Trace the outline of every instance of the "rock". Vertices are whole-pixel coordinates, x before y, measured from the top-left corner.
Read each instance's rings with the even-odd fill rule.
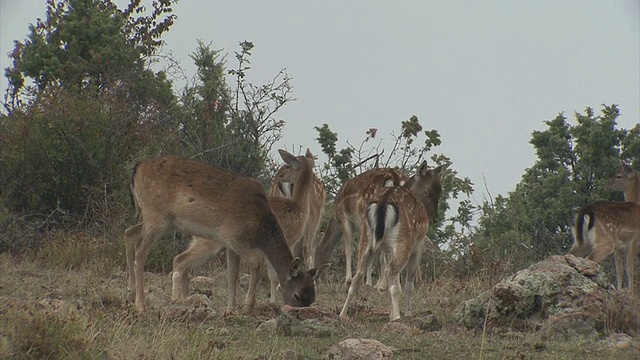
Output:
[[[435,314],[428,311],[424,313],[419,313],[414,315],[405,317],[400,320],[401,323],[411,326],[423,331],[435,331],[439,330],[442,326],[438,320]]]
[[[326,356],[327,359],[336,360],[374,360],[393,359],[393,353],[390,347],[387,346],[376,340],[368,339],[352,339],[347,339],[333,346],[327,351]]]
[[[276,318],[268,320],[260,324],[256,330],[258,332],[276,333],[281,335],[292,336],[301,336],[299,335],[318,337],[329,337],[338,330],[337,327],[341,324],[339,320],[313,319],[301,320],[295,317],[295,314],[287,313],[281,313]]]
[[[626,325],[621,322],[621,326],[631,327],[640,325],[640,320],[636,310],[634,318],[633,301],[628,299],[628,292],[615,291],[610,283],[600,271],[600,267],[592,261],[568,255],[556,255],[534,264],[497,284],[492,288],[473,299],[466,301],[458,307],[454,316],[457,322],[469,328],[481,328],[485,326],[504,328],[522,328],[541,327],[551,336],[557,335],[572,338],[579,336],[591,339],[598,336],[597,329],[605,329],[607,325],[611,325],[610,317],[612,313],[619,312],[619,317],[630,320]],[[631,314],[622,314],[625,310]]]
[[[383,328],[383,332],[388,333],[401,334],[407,336],[412,336],[417,334],[421,331],[415,326],[414,326],[399,322],[390,322],[385,324]]]
[[[605,341],[609,346],[622,350],[626,350],[632,348],[633,344],[633,338],[625,333],[616,333],[609,336]]]

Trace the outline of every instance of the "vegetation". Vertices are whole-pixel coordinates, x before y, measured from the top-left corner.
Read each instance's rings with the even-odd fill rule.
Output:
[[[149,10],[135,0],[120,10],[111,0],[49,0],[44,18],[29,28],[28,38],[16,42],[5,75],[9,81],[0,122],[0,357],[27,358],[288,358],[287,348],[306,358],[318,358],[332,344],[348,336],[370,336],[399,349],[398,358],[418,358],[417,348],[437,358],[469,357],[496,358],[608,358],[622,358],[630,353],[613,351],[595,342],[556,342],[543,339],[534,331],[515,335],[481,334],[450,326],[454,306],[487,289],[500,278],[552,254],[562,254],[571,246],[572,211],[593,200],[621,201],[621,194],[604,189],[604,181],[612,175],[621,159],[640,167],[640,124],[631,129],[617,128],[618,106],[604,104],[599,113],[588,107],[571,122],[562,114],[546,122],[547,130],[533,132],[531,142],[538,157],[512,192],[472,204],[473,182],[458,176],[454,162],[443,178],[444,191],[438,222],[428,233],[447,259],[436,267],[431,256],[424,257],[432,282],[425,283],[416,291],[414,308],[431,309],[440,322],[436,330],[411,337],[383,331],[386,316],[357,316],[355,325],[328,336],[301,341],[298,337],[255,333],[255,327],[273,313],[226,316],[209,309],[223,309],[226,296],[223,263],[219,256],[196,271],[200,274],[215,274],[213,285],[197,288],[213,302],[207,306],[176,305],[169,302],[171,259],[186,245],[180,234],[153,247],[146,268],[153,272],[149,285],[153,315],[140,318],[130,304],[125,304],[126,269],[122,234],[132,217],[128,180],[131,167],[141,158],[166,154],[178,154],[215,164],[268,183],[276,164],[269,156],[285,124],[277,112],[294,99],[291,79],[283,69],[265,84],[255,85],[249,81],[253,43],[242,41],[230,67],[222,50],[215,50],[210,43],[201,42],[191,55],[198,72],[179,94],[170,80],[176,65],[169,55],[161,53],[162,37],[176,20],[172,7],[176,0],[157,0]],[[359,145],[337,149],[338,135],[325,124],[316,126],[317,140],[328,160],[316,169],[328,190],[326,217],[330,212],[332,198],[345,180],[373,167],[395,167],[410,173],[425,158],[434,166],[453,162],[436,150],[443,140],[436,129],[424,130],[416,115],[401,122],[391,144],[384,144],[374,129],[367,129]],[[332,280],[320,285],[318,303],[323,308],[338,309],[345,296],[339,266],[333,267]],[[387,295],[363,289],[368,303],[387,304]]]

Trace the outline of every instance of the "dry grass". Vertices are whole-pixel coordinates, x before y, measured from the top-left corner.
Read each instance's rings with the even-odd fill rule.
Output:
[[[356,299],[354,321],[321,336],[305,335],[284,335],[255,331],[260,324],[274,316],[273,308],[268,305],[267,283],[259,287],[257,309],[252,315],[227,314],[223,311],[226,304],[226,279],[222,261],[215,259],[197,273],[210,275],[210,282],[193,282],[191,292],[207,295],[191,301],[176,304],[170,301],[171,283],[168,273],[146,273],[150,314],[143,316],[138,315],[132,305],[125,303],[126,279],[123,250],[119,244],[85,239],[79,236],[66,236],[63,241],[53,242],[28,256],[0,255],[0,358],[25,359],[195,359],[208,358],[231,359],[320,359],[330,346],[349,337],[374,338],[394,348],[395,359],[574,359],[629,359],[640,356],[632,350],[616,349],[602,342],[546,340],[536,332],[485,333],[468,330],[453,324],[453,314],[457,305],[494,285],[482,278],[468,280],[442,279],[420,285],[414,296],[414,308],[418,314],[434,314],[437,320],[433,330],[408,333],[396,333],[385,328],[389,295],[364,286]],[[317,306],[337,312],[346,296],[346,286],[336,281],[326,281],[319,285]]]

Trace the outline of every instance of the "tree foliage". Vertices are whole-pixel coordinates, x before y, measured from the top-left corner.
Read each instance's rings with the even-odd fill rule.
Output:
[[[380,167],[389,167],[399,169],[408,174],[413,174],[422,161],[426,159],[427,153],[441,144],[440,136],[437,130],[424,130],[417,116],[413,115],[409,119],[401,121],[399,135],[392,134],[393,142],[387,155],[382,140],[372,145],[378,134],[377,129],[373,128],[366,131],[364,140],[357,147],[348,142],[348,146],[342,149],[337,149],[338,134],[330,130],[327,124],[315,128],[318,133],[317,140],[328,159],[321,168],[321,176],[330,197],[335,195],[344,182],[369,169]],[[461,232],[469,231],[475,208],[467,198],[473,193],[473,184],[469,178],[460,178],[453,166],[449,166],[442,179],[443,192],[439,208],[438,222],[431,226],[429,234],[433,242],[440,245],[457,241]],[[444,155],[435,153],[430,156],[430,162],[432,167],[451,163],[451,159]],[[458,214],[446,217],[453,204]],[[424,137],[422,145],[418,145],[416,141]]]
[[[596,114],[593,109],[587,107],[583,113],[575,113],[575,124],[570,124],[562,113],[552,120],[544,121],[548,129],[541,131],[534,131],[530,141],[536,151],[537,159],[534,165],[526,170],[516,188],[505,197],[499,196],[494,200],[485,201],[482,205],[475,250],[484,253],[487,258],[509,259],[514,263],[520,265],[539,260],[550,255],[565,253],[572,242],[571,230],[574,210],[587,203],[598,200],[623,201],[622,194],[613,192],[605,188],[605,182],[614,174],[622,160],[632,163],[634,167],[639,166],[640,124],[629,130],[617,128],[616,120],[620,114],[617,105],[603,105],[600,114]]]
[[[164,73],[150,71],[148,56],[158,51],[159,36],[171,26],[174,17],[171,13],[170,1],[156,2],[154,14],[146,16],[140,1],[132,1],[123,12],[110,1],[80,0],[51,1],[47,3],[46,16],[29,27],[29,33],[24,42],[17,41],[10,57],[13,63],[4,71],[10,83],[3,103],[8,114],[0,119],[0,140],[3,144],[0,154],[2,170],[0,177],[4,189],[3,195],[7,209],[26,213],[57,214],[74,221],[81,219],[88,222],[100,221],[96,214],[104,214],[111,205],[124,201],[128,175],[126,170],[134,156],[164,139],[171,139],[166,120],[173,111],[176,103],[171,86]],[[134,26],[146,21],[153,26]]]

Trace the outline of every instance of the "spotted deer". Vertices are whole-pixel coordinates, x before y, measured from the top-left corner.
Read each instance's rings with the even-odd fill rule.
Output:
[[[309,191],[305,190],[312,186],[314,157],[308,149],[305,156],[295,156],[283,150],[279,150],[280,155],[287,165],[276,180],[288,184],[293,184],[293,191],[290,195],[292,199],[281,197],[269,196],[267,200],[278,222],[282,228],[287,244],[295,256],[301,255],[302,251],[300,244],[306,228],[309,215]],[[218,241],[194,236],[188,249],[174,258],[173,267],[173,299],[180,299],[187,296],[189,287],[188,270],[197,262],[216,253],[225,246]],[[229,295],[227,308],[232,309],[236,306],[236,293],[239,271],[240,259],[234,250],[227,250],[228,286]],[[250,312],[255,303],[255,291],[257,287],[259,264],[259,257],[255,254],[248,258],[251,263],[249,289],[246,295],[244,312]],[[276,287],[281,282],[274,266],[268,265],[271,288],[271,301],[276,302]],[[315,279],[328,265],[324,265],[310,271]]]
[[[390,320],[395,321],[401,318],[398,300],[398,294],[400,287],[400,272],[407,266],[407,274],[405,286],[405,315],[411,315],[411,301],[414,285],[414,280],[420,261],[429,225],[429,219],[437,214],[439,200],[442,192],[441,175],[447,166],[443,165],[433,169],[428,169],[426,162],[421,165],[412,179],[401,186],[386,187],[366,205],[366,209],[362,216],[363,227],[361,233],[358,261],[358,268],[349,288],[346,300],[340,314],[341,317],[345,317],[367,270],[373,259],[381,253],[387,254],[387,263],[384,268],[384,276],[389,283],[388,288],[391,299]]]
[[[309,198],[308,202],[309,210],[309,214],[302,239],[302,242],[296,248],[294,254],[299,257],[304,258],[309,267],[312,267],[314,263],[313,259],[315,252],[316,240],[320,224],[324,211],[326,193],[321,180],[314,174],[311,183],[309,190]],[[289,165],[284,165],[279,168],[275,175],[269,191],[269,196],[287,198],[291,198],[293,193],[293,184],[283,180],[286,172],[290,171]]]
[[[640,174],[629,165],[621,161],[621,167],[612,178],[608,180],[606,187],[624,192],[625,202],[619,203],[600,201],[585,205],[578,212],[573,230],[574,234],[574,243],[568,254],[584,257],[599,263],[613,252],[616,271],[617,289],[623,288],[624,273],[626,272],[630,294],[635,295],[634,286],[634,274],[635,270],[634,261],[640,239]],[[623,265],[623,252],[626,252],[626,260]]]
[[[333,212],[323,236],[316,248],[314,261],[316,265],[328,262],[335,246],[342,240],[344,244],[346,267],[345,283],[350,283],[352,279],[352,262],[355,231],[360,231],[362,224],[362,215],[366,209],[367,204],[372,200],[387,186],[399,185],[409,180],[409,177],[397,170],[388,168],[376,168],[364,172],[344,183],[338,192],[334,200]]]
[[[144,265],[150,248],[157,239],[175,231],[205,239],[214,240],[231,251],[226,252],[248,261],[257,274],[259,266],[256,250],[262,253],[274,268],[282,288],[282,296],[285,303],[294,306],[309,306],[315,299],[315,287],[314,280],[318,274],[316,269],[306,271],[302,260],[293,256],[287,243],[283,232],[267,200],[267,196],[261,184],[256,180],[233,173],[221,168],[190,159],[172,156],[165,156],[141,161],[133,169],[130,186],[136,213],[141,221],[125,231],[127,266],[129,274],[129,289],[128,300],[134,301],[138,312],[143,313],[148,311],[144,290]],[[209,252],[211,244],[204,242],[204,246]],[[249,291],[255,293],[255,283]]]

